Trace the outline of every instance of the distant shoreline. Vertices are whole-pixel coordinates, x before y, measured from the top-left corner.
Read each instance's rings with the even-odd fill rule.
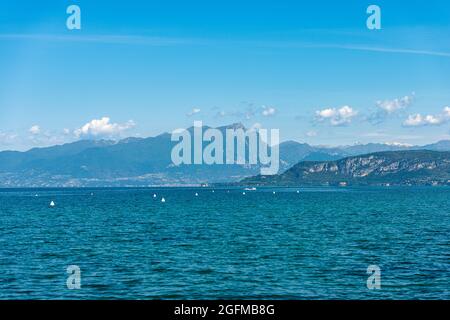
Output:
[[[0,187],[0,192],[12,190],[42,190],[46,191],[53,190],[114,190],[125,189],[134,190],[169,189],[193,189],[216,190],[240,190],[251,187],[257,188],[251,192],[257,191],[260,189],[301,189],[322,189],[326,188],[331,189],[339,189],[343,190],[348,189],[363,189],[382,188],[387,189],[392,188],[399,189],[422,188],[450,188],[450,185],[439,185],[435,186],[431,185],[393,185],[389,186],[377,185],[354,185],[346,186],[328,185],[330,186],[322,185],[301,185],[297,186],[291,185],[267,185],[263,186],[247,185],[213,186],[203,187],[199,185],[197,186],[154,186],[140,187],[138,186],[134,187],[130,186],[120,187],[7,187],[9,188]]]

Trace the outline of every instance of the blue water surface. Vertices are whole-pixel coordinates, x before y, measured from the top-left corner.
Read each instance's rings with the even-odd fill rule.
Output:
[[[0,299],[450,299],[450,188],[411,188],[287,188],[247,190],[240,188],[225,189],[197,188],[101,189],[0,189]],[[66,269],[70,265],[78,265],[81,271],[81,289],[68,290]],[[368,290],[368,265],[377,265],[381,270],[381,289]],[[48,207],[51,200],[57,205],[53,208]]]

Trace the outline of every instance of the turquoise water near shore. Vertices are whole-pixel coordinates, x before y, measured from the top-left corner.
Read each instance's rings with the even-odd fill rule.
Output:
[[[450,299],[450,188],[412,188],[300,188],[300,193],[294,188],[261,189],[244,193],[242,189],[177,188],[119,189],[28,189],[0,190],[0,299],[269,299]],[[81,290],[68,290],[66,284],[66,267],[77,264],[81,269]],[[368,265],[378,265],[381,269],[381,290],[369,290],[366,285]],[[56,207],[48,208],[51,201],[56,202]]]

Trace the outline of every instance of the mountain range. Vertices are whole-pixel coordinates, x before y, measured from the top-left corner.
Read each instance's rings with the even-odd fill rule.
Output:
[[[85,140],[44,148],[35,148],[25,152],[11,151],[0,152],[0,187],[107,187],[163,185],[196,185],[204,183],[221,183],[236,182],[259,173],[260,165],[185,165],[175,166],[171,159],[171,151],[176,142],[171,141],[171,134],[164,133],[154,137],[142,138],[127,138],[119,141],[105,140]],[[334,161],[352,156],[385,151],[427,150],[442,151],[450,151],[450,140],[424,146],[411,146],[380,144],[373,143],[369,144],[337,147],[315,146],[294,141],[280,142],[280,174],[302,161]],[[230,128],[245,128],[241,123],[217,128],[222,131]]]
[[[406,151],[395,151],[381,152],[349,157],[334,161],[301,161],[280,175],[264,176],[259,175],[242,180],[239,184],[250,186],[330,186],[345,186],[360,185],[383,186],[406,185],[450,185],[450,151],[408,150]]]

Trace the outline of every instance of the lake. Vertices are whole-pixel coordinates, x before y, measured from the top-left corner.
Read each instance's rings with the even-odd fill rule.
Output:
[[[225,189],[196,188],[46,189],[0,189],[0,299],[450,299],[450,188],[443,187],[377,188],[331,188],[266,188],[248,192],[238,188]],[[66,282],[69,275],[66,271],[71,264],[81,269],[81,289],[68,290]],[[381,289],[368,290],[368,265],[380,266]],[[52,209],[49,205],[51,200],[56,204]]]

